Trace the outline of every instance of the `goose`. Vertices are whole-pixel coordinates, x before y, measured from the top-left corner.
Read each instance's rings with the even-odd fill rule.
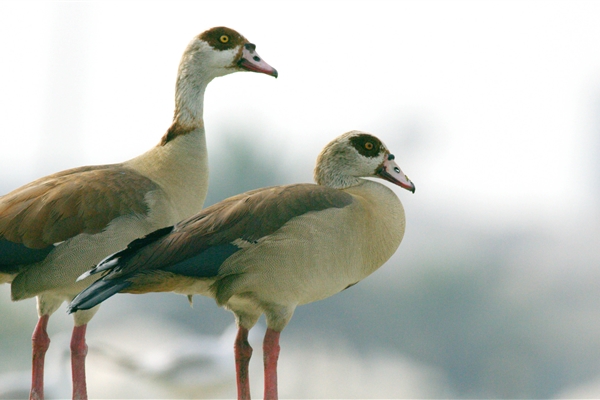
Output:
[[[297,306],[329,297],[355,284],[375,271],[389,259],[400,245],[405,229],[405,214],[400,200],[390,188],[366,177],[379,177],[412,192],[416,187],[397,166],[394,157],[380,140],[371,134],[359,131],[351,131],[330,142],[319,155],[314,173],[315,184],[295,184],[257,189],[226,199],[171,227],[163,228],[130,243],[127,248],[108,257],[79,278],[84,280],[91,275],[102,274],[101,278],[77,295],[67,308],[69,312],[91,309],[118,292],[138,294],[152,292],[171,291],[189,296],[200,294],[214,298],[219,305],[233,312],[238,328],[234,344],[238,393],[239,399],[249,399],[248,365],[252,351],[247,339],[248,333],[261,315],[265,313],[267,328],[263,341],[264,361],[264,393],[266,399],[277,399],[277,366],[280,333],[288,323]]]
[[[254,45],[238,32],[226,27],[214,27],[194,37],[183,53],[176,82],[175,109],[173,122],[157,145],[142,155],[119,164],[81,167],[60,172],[36,180],[0,197],[0,283],[10,283],[13,302],[37,296],[38,321],[32,337],[33,357],[31,398],[43,399],[44,356],[50,342],[46,330],[50,315],[65,301],[69,301],[92,281],[76,282],[76,278],[107,256],[123,248],[132,240],[191,216],[202,208],[207,193],[208,179],[207,151],[203,118],[203,103],[206,87],[214,78],[240,71],[252,71],[277,77],[278,72],[258,56]],[[74,398],[88,398],[85,382],[86,326],[97,309],[75,312],[71,345]]]

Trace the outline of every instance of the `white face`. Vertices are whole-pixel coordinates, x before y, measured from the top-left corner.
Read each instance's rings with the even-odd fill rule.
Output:
[[[199,37],[192,41],[184,54],[183,60],[189,69],[196,71],[201,72],[210,79],[239,71],[248,71],[262,73],[276,77],[278,76],[277,71],[267,63],[256,53],[254,45],[245,41],[237,40],[238,44],[226,47],[221,45],[212,44]]]
[[[240,46],[232,49],[224,50],[216,50],[209,46],[209,48],[206,52],[206,65],[215,72],[215,76],[223,76],[241,70],[237,65],[240,55]]]
[[[227,27],[215,27],[204,32],[194,38],[186,50],[184,56],[184,61],[188,67],[196,72],[204,72],[208,78],[212,78],[229,74],[240,70],[237,64],[241,56],[242,49],[248,42],[244,37],[237,32]]]
[[[376,175],[378,170],[385,160],[389,152],[384,144],[377,138],[367,133],[356,131],[352,131],[340,137],[342,146],[345,150],[341,153],[349,153],[344,156],[344,166],[347,174],[357,177],[371,177]]]
[[[385,145],[376,137],[367,133],[356,131],[351,131],[339,137],[327,145],[319,157],[318,165],[315,171],[315,178],[318,183],[325,184],[334,187],[345,187],[352,185],[352,181],[362,177],[380,177],[406,189],[414,192],[414,186],[399,167]]]
[[[315,182],[335,188],[341,188],[351,186],[357,184],[360,177],[371,177],[375,176],[377,170],[384,160],[384,155],[387,151],[385,147],[378,139],[371,135],[357,131],[351,131],[336,138],[325,147],[319,156],[315,170]]]
[[[240,53],[240,47],[223,50],[219,50],[214,48],[205,41],[195,38],[188,46],[182,58],[180,69],[187,71],[187,76],[191,76],[202,77],[203,80],[211,80],[216,77],[223,76],[238,71],[236,63]]]
[[[375,176],[377,171],[384,161],[384,155],[382,151],[378,156],[372,157],[367,157],[360,154],[353,148],[352,149],[357,159],[356,163],[347,169],[348,174],[358,177],[370,177]]]

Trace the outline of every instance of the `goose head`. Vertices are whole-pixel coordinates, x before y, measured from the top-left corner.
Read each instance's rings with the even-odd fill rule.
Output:
[[[195,76],[206,83],[217,77],[240,71],[249,71],[262,73],[276,77],[278,76],[277,71],[262,59],[256,51],[256,46],[235,30],[225,27],[214,27],[197,36],[190,42],[183,55],[180,67],[180,79],[191,76]]]
[[[256,46],[236,31],[226,27],[216,27],[208,30],[195,37],[188,45],[183,54],[179,67],[177,79],[175,101],[176,101],[175,120],[180,127],[192,128],[203,124],[202,119],[204,94],[207,86],[214,78],[240,71],[249,71],[263,73],[275,77],[279,76],[277,71],[256,54]]]
[[[414,193],[415,186],[402,171],[395,161],[395,157],[390,152],[382,141],[371,134],[359,131],[351,131],[336,138],[325,147],[318,157],[314,175],[315,180],[318,184],[340,189],[350,187],[362,183],[360,178],[369,177],[378,177],[393,183]]]

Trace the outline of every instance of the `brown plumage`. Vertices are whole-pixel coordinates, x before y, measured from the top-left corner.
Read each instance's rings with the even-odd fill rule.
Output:
[[[149,210],[143,198],[146,193],[157,189],[157,185],[151,180],[128,168],[117,165],[89,166],[62,171],[34,181],[5,195],[0,198],[0,236],[9,241],[22,244],[29,248],[40,249],[64,241],[81,233],[94,234],[101,232],[114,218],[133,213],[145,218]]]

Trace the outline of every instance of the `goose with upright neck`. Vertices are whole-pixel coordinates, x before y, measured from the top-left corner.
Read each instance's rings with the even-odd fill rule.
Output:
[[[68,301],[93,281],[94,277],[86,282],[76,282],[77,277],[108,255],[123,248],[130,242],[159,228],[171,225],[198,212],[203,207],[208,185],[208,166],[203,114],[204,93],[207,86],[214,78],[240,71],[253,71],[277,77],[277,71],[258,56],[254,45],[237,32],[225,27],[217,27],[206,31],[193,39],[185,50],[180,65],[176,84],[175,111],[173,122],[157,146],[136,158],[117,164],[82,167],[56,173],[37,180],[0,197],[0,282],[11,282],[11,298],[16,301],[36,296],[39,319],[32,338],[33,354],[31,399],[43,399],[43,359],[50,342],[46,330],[49,317],[64,301]],[[85,379],[85,333],[87,324],[97,309],[75,313],[71,349],[73,380],[73,399],[87,399]]]
[[[178,199],[175,205],[181,215],[173,217],[178,221],[198,211],[203,205],[208,189],[208,159],[203,114],[205,89],[214,78],[240,71],[253,71],[277,77],[279,73],[257,55],[255,45],[249,42],[240,34],[228,28],[218,27],[207,31],[192,40],[184,52],[179,66],[176,84],[174,117],[173,122],[157,146],[140,156],[125,163],[159,184],[163,183],[173,199]],[[158,170],[152,163],[158,159],[164,166]]]
[[[170,291],[188,295],[199,294],[214,298],[216,302],[234,313],[238,327],[238,334],[234,345],[239,399],[249,399],[248,365],[252,351],[247,339],[248,332],[265,313],[268,328],[263,342],[265,369],[265,399],[277,399],[277,361],[279,354],[279,335],[291,318],[297,306],[329,297],[357,283],[375,271],[389,259],[399,246],[404,234],[405,218],[403,206],[394,192],[383,184],[363,178],[379,177],[414,193],[414,185],[399,168],[394,157],[379,139],[368,133],[351,131],[330,142],[319,155],[315,172],[315,184],[298,184],[258,189],[226,199],[171,227],[160,229],[143,238],[134,241],[124,250],[108,257],[81,278],[100,273],[104,276],[92,284],[75,298],[68,307],[71,312],[93,308],[116,293],[140,293]]]

